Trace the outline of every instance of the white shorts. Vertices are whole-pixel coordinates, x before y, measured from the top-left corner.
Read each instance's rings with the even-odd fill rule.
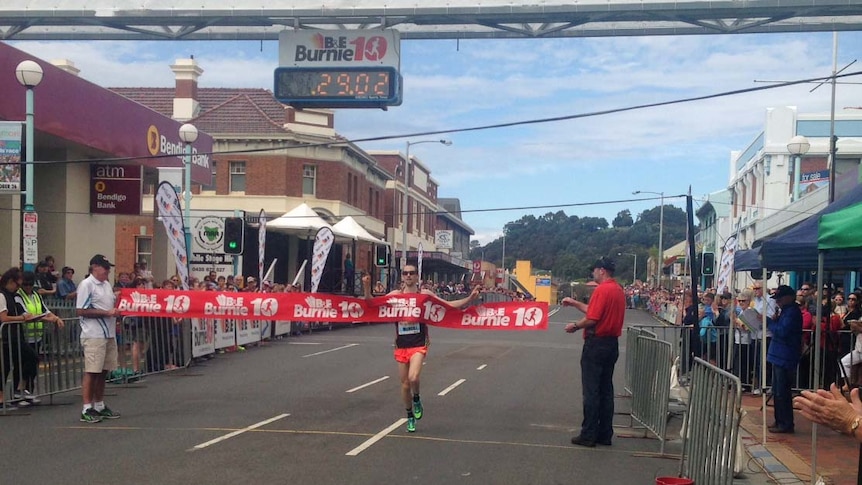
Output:
[[[85,373],[101,373],[104,371],[112,371],[118,368],[117,349],[116,338],[82,338],[81,343],[84,353]]]

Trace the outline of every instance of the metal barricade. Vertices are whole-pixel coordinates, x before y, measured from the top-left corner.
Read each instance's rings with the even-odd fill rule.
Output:
[[[692,372],[691,391],[683,438],[682,460],[680,466],[680,475],[692,479],[696,484],[732,485],[738,442],[739,425],[741,418],[741,386],[739,378],[696,357]]]
[[[660,454],[664,454],[670,387],[670,376],[673,352],[670,343],[650,336],[638,335],[636,339],[636,345],[634,353],[631,384],[632,388],[632,395],[631,416],[657,437],[661,442]]]
[[[28,339],[17,338],[17,334],[11,326],[20,324],[0,324],[0,333],[3,337],[0,347],[0,370],[4,384],[3,406],[4,411],[15,401],[14,396],[19,381],[24,381],[26,389],[38,398],[52,397],[56,394],[78,389],[81,385],[84,366],[79,339],[79,318],[69,318],[62,329],[49,322],[44,322],[41,334],[30,335]]]
[[[640,326],[637,327],[628,327],[626,335],[626,344],[625,353],[626,357],[625,364],[625,376],[624,389],[632,396],[634,392],[633,385],[633,381],[635,374],[635,368],[638,363],[638,337],[645,336],[655,338],[656,334]]]
[[[119,368],[110,377],[116,381],[131,382],[149,374],[153,374],[185,367],[191,362],[191,320],[162,317],[123,317],[121,326],[117,330]]]

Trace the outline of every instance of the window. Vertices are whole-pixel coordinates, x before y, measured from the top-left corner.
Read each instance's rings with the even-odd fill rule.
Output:
[[[316,166],[312,165],[304,165],[303,170],[302,191],[303,195],[316,195]]]
[[[246,188],[246,162],[242,161],[229,161],[230,175],[230,182],[229,191],[234,192],[245,192]]]
[[[148,236],[138,236],[135,238],[136,248],[135,262],[146,261],[148,268],[152,268],[152,237]]]
[[[211,166],[211,180],[209,184],[201,184],[201,191],[216,191],[216,160],[210,160]]]

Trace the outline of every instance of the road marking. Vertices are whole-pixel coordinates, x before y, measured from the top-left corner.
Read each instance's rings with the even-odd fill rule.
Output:
[[[195,446],[187,451],[194,451],[199,450],[220,442],[226,440],[244,433],[266,425],[286,417],[290,415],[290,414],[285,413],[242,429],[229,433],[220,437]]]
[[[483,364],[481,365],[476,369],[479,371],[480,371],[486,368],[487,366],[487,364]]]
[[[561,308],[559,307],[557,307],[549,311],[548,317],[554,316],[555,314],[559,312]]]
[[[289,342],[288,345],[322,345],[322,342]]]
[[[350,344],[332,349],[315,353],[309,354],[302,356],[302,358],[315,356],[325,354],[327,353],[345,349],[348,348],[359,345],[354,343],[355,344]]]
[[[439,393],[438,392],[438,396],[444,396],[451,391],[466,381],[466,379],[460,379]]]
[[[399,427],[406,423],[407,418],[401,418],[391,425],[370,438],[360,445],[347,453],[346,456],[356,456],[363,451]]]
[[[359,386],[348,390],[346,392],[348,393],[352,393],[356,391],[383,381],[389,378],[389,376],[385,376],[375,380]]]

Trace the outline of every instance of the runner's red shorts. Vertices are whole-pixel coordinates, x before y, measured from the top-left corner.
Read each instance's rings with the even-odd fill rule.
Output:
[[[427,346],[420,346],[422,347],[399,348],[394,349],[394,357],[397,362],[405,364],[409,362],[412,356],[417,353],[420,353],[427,356]]]

